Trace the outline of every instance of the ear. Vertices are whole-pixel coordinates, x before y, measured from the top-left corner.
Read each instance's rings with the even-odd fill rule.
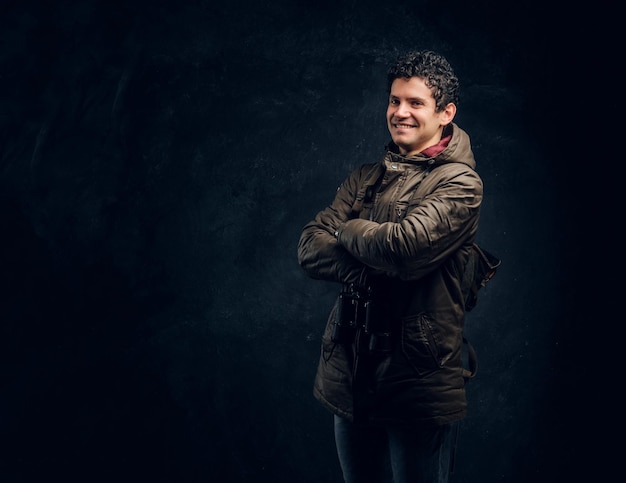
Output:
[[[454,118],[456,114],[457,108],[454,103],[448,103],[445,107],[440,113],[440,117],[441,125],[445,126],[451,123]]]

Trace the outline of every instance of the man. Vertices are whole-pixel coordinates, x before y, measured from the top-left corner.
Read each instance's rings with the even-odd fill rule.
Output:
[[[337,451],[345,483],[376,482],[448,482],[456,425],[466,415],[465,374],[462,363],[462,333],[465,311],[461,277],[477,230],[483,190],[467,134],[453,122],[457,110],[459,83],[447,59],[431,51],[416,51],[403,56],[388,71],[389,102],[386,117],[391,140],[381,161],[360,166],[341,184],[332,203],[304,227],[298,246],[298,262],[311,278],[341,283],[342,290],[331,312],[322,339],[321,354],[314,385],[314,396],[334,414]]]

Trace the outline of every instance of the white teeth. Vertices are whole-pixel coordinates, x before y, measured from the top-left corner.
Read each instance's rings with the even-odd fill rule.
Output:
[[[398,128],[412,128],[415,126],[403,124],[395,124],[395,127]]]

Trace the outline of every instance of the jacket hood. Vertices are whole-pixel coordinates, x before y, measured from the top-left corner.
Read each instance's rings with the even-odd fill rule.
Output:
[[[476,163],[471,147],[470,136],[455,123],[452,123],[444,129],[444,136],[451,135],[452,136],[446,148],[438,154],[434,156],[428,156],[421,153],[409,156],[400,155],[398,146],[392,140],[386,147],[387,151],[391,154],[391,156],[401,162],[420,163],[434,160],[435,164],[443,164],[455,162],[465,164],[475,171]]]

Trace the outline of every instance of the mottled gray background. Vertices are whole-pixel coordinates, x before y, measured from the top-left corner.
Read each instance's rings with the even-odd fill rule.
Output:
[[[579,302],[586,291],[574,277],[584,257],[583,248],[572,242],[579,217],[561,170],[572,165],[559,120],[550,115],[571,45],[554,27],[561,14],[547,15],[544,6],[519,2],[351,1],[145,1],[53,1],[4,2],[0,9],[0,129],[1,315],[0,480],[7,483],[49,481],[82,482],[197,482],[340,483],[329,414],[312,399],[312,386],[322,329],[338,286],[309,280],[297,266],[296,247],[301,227],[332,199],[335,189],[355,165],[380,159],[386,141],[386,69],[399,52],[414,48],[432,48],[447,56],[463,82],[457,122],[470,134],[486,193],[478,241],[503,259],[501,271],[482,293],[478,307],[468,317],[467,334],[479,354],[479,373],[468,387],[469,417],[462,423],[453,483],[552,482],[583,476],[594,466],[597,447],[588,436],[594,424],[586,409],[594,397],[585,309]]]

